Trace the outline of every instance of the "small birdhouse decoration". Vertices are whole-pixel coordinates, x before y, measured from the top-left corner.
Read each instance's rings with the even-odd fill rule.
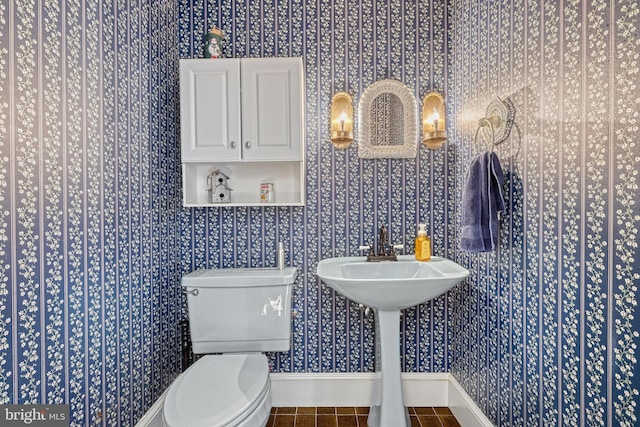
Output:
[[[209,195],[209,199],[211,203],[227,203],[231,202],[230,192],[233,190],[227,187],[227,181],[229,177],[219,170],[214,170],[208,175],[207,180],[208,189]]]
[[[222,30],[214,26],[204,37],[204,57],[206,58],[215,59],[223,57],[223,40],[225,36]]]

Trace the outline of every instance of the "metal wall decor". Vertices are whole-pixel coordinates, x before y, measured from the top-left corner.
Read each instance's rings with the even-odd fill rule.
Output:
[[[516,110],[511,100],[507,97],[503,100],[496,96],[486,109],[486,116],[480,119],[478,123],[478,127],[474,139],[475,149],[478,150],[478,138],[480,134],[491,151],[497,146],[504,142],[509,136],[514,125],[514,121]]]

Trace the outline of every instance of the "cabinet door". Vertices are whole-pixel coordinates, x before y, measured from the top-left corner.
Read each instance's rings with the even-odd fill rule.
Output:
[[[303,109],[302,102],[304,90],[302,83],[302,58],[244,58],[241,63],[242,81],[242,128],[243,160],[253,161],[276,160],[300,160],[303,141]]]
[[[240,90],[240,63],[238,59],[215,59],[211,60],[195,59],[181,59],[180,64],[181,138],[182,162],[227,161],[239,160],[241,155]]]

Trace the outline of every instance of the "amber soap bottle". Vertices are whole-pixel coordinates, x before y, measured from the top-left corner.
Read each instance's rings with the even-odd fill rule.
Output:
[[[417,236],[415,240],[415,257],[417,261],[429,261],[431,257],[431,240],[427,235],[426,228],[426,224],[418,224],[418,232]]]

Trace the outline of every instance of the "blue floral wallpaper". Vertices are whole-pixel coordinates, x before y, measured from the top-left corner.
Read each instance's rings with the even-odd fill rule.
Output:
[[[314,267],[323,257],[358,254],[358,246],[371,242],[379,225],[388,224],[392,242],[412,245],[417,222],[427,222],[436,254],[453,258],[471,269],[471,277],[447,295],[402,313],[402,366],[406,371],[451,373],[497,426],[564,425],[634,426],[639,422],[638,336],[638,192],[639,136],[638,1],[547,1],[293,0],[289,1],[137,0],[44,2],[22,0],[0,4],[0,403],[70,403],[72,425],[134,425],[180,371],[177,323],[185,317],[179,276],[200,267],[275,266],[277,241],[284,241],[288,264],[300,267],[293,298],[293,350],[269,355],[273,372],[357,372],[374,370],[373,317],[317,280]],[[201,38],[214,23],[226,32],[226,56],[302,56],[306,74],[307,206],[192,209],[181,208],[177,58],[202,57]],[[449,141],[435,153],[420,147],[416,159],[358,159],[356,145],[339,152],[329,143],[328,112],[332,94],[345,89],[357,100],[368,84],[385,77],[401,80],[420,98],[431,90],[444,91],[447,100]],[[492,254],[469,254],[458,251],[459,207],[468,161],[479,148],[472,143],[476,125],[494,95],[513,99],[520,138],[515,134],[497,150],[507,177],[508,212],[502,221],[500,249]]]
[[[177,286],[180,276],[180,226],[176,219],[181,213],[177,113],[177,5],[171,2],[138,0],[41,2],[20,0],[0,3],[0,404],[46,403],[51,404],[69,403],[72,425],[133,425],[165,390],[180,369],[176,324],[182,317],[182,298]]]
[[[450,319],[451,372],[495,424],[501,426],[635,426],[640,424],[638,363],[640,336],[638,228],[640,224],[638,177],[640,161],[640,96],[638,58],[640,51],[639,1],[473,1],[453,1],[450,6],[447,31],[449,42],[448,97],[452,121],[449,133],[458,148],[455,169],[463,172],[475,149],[473,139],[477,121],[493,96],[510,97],[517,109],[516,121],[522,136],[518,143],[517,132],[497,150],[507,176],[508,212],[502,221],[500,249],[494,254],[472,255],[456,251],[456,258],[471,268],[471,278],[449,294]],[[450,242],[457,241],[461,212],[453,208]],[[460,206],[463,173],[455,177],[453,205]]]
[[[329,106],[334,92],[349,91],[356,101],[368,85],[380,79],[393,78],[402,81],[419,97],[434,89],[443,90],[445,83],[445,4],[420,1],[288,2],[180,1],[180,57],[202,57],[202,36],[214,24],[226,33],[225,55],[229,57],[300,56],[304,58],[306,78],[306,173],[307,207],[214,208],[185,210],[182,222],[184,272],[203,267],[275,266],[277,241],[284,241],[288,264],[300,267],[294,294],[293,347],[291,352],[271,355],[272,369],[277,372],[358,372],[375,370],[374,321],[372,313],[366,315],[358,306],[319,282],[315,273],[317,262],[325,257],[360,254],[358,246],[374,242],[379,225],[389,225],[391,241],[407,245],[412,254],[417,222],[426,222],[433,234],[435,253],[443,255],[447,246],[447,169],[454,166],[448,149],[435,152],[420,148],[418,158],[363,160],[357,156],[357,143],[343,151],[334,150],[329,138]],[[403,318],[403,366],[408,371],[447,371],[448,349],[446,343],[447,300],[441,298],[405,312]]]

